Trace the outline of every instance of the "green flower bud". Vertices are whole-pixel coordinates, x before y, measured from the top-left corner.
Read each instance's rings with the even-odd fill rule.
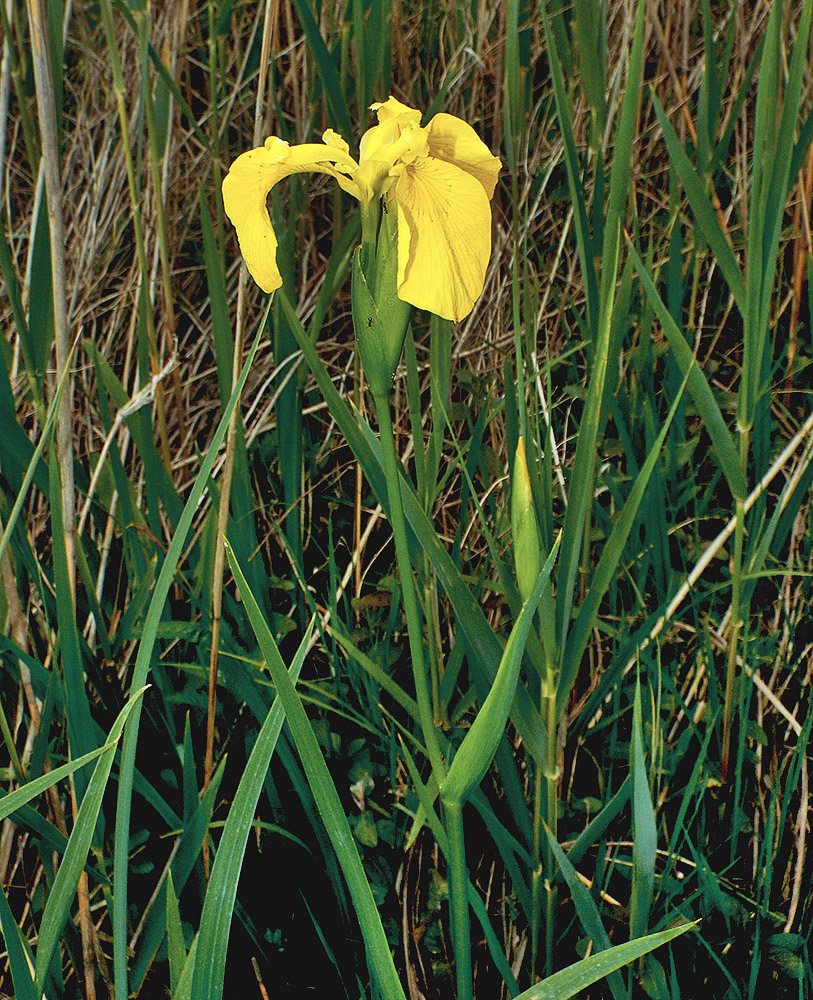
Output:
[[[541,540],[536,517],[530,480],[526,460],[523,438],[519,437],[513,470],[511,501],[511,529],[514,547],[515,568],[519,590],[524,602],[528,599],[538,579],[541,568]]]
[[[393,205],[389,212],[384,212],[379,228],[375,248],[364,242],[353,256],[351,301],[356,342],[365,376],[374,396],[389,396],[395,371],[401,356],[411,306],[397,296],[397,225]]]

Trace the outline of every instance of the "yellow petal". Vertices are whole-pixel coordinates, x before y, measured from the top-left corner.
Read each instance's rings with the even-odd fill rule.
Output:
[[[235,160],[222,184],[225,211],[235,227],[242,255],[253,278],[264,291],[271,292],[282,285],[282,281],[276,262],[277,241],[271,223],[266,202],[268,193],[277,182],[292,174],[309,170],[333,175],[343,188],[358,197],[357,185],[346,175],[355,171],[357,165],[333,132],[328,138],[329,144],[304,144],[292,146],[277,137],[268,138],[263,147],[246,152]]]
[[[397,165],[393,171],[397,178],[394,192],[398,214],[398,295],[404,301],[448,319],[458,321],[467,316],[482,291],[491,248],[491,214],[489,201],[481,181],[453,164],[428,156],[411,164]]]
[[[455,165],[475,177],[480,181],[489,199],[492,197],[501,165],[499,158],[493,156],[485,144],[470,125],[461,119],[445,113],[441,113],[434,116],[426,127],[431,155]]]
[[[419,124],[421,117],[421,112],[403,104],[391,96],[384,102],[375,103],[369,108],[377,113],[378,120],[382,124],[391,119],[406,116],[405,121],[411,121]]]

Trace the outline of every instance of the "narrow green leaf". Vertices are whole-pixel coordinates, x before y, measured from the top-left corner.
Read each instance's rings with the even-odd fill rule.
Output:
[[[445,803],[463,803],[482,779],[492,760],[505,726],[514,697],[527,635],[544,589],[549,583],[550,575],[559,547],[560,536],[558,536],[542,569],[535,586],[514,624],[491,689],[475,720],[457,752],[441,787],[441,796]]]
[[[650,793],[643,749],[643,730],[640,693],[640,682],[636,680],[630,765],[633,781],[631,796],[633,819],[633,858],[630,912],[630,938],[639,938],[646,930],[654,892],[654,878],[657,842],[656,818]]]
[[[171,871],[167,874],[166,893],[166,921],[168,944],[170,992],[174,994],[185,964],[187,957],[178,902],[174,890]]]
[[[580,879],[575,869],[546,825],[545,830],[555,859],[570,891],[580,921],[582,926],[593,942],[597,953],[611,949],[611,943],[603,924],[594,900]],[[621,1000],[626,997],[626,989],[619,973],[615,970],[607,975],[608,984],[615,1000]]]
[[[581,181],[581,174],[570,107],[567,98],[559,50],[554,39],[547,10],[548,0],[542,3],[543,23],[556,107],[564,146],[564,157],[574,214],[574,224],[581,271],[585,283],[587,320],[588,328],[593,332],[598,321],[599,305],[597,280],[594,261],[594,252],[587,214],[587,196]]]
[[[98,757],[109,748],[109,742],[104,745],[31,781],[12,792],[4,795],[0,800],[0,821],[6,818],[56,783]]]
[[[103,753],[97,763],[84,795],[66,850],[55,879],[42,916],[37,942],[35,979],[38,989],[42,989],[54,952],[58,945],[80,875],[85,865],[118,743],[127,720],[134,708],[141,703],[142,688],[135,691],[119,714],[111,730]]]
[[[591,956],[560,971],[522,993],[514,1000],[569,1000],[582,990],[682,934],[696,927],[696,922],[687,924],[631,941]]]
[[[371,968],[381,994],[389,1000],[406,1000],[397,974],[388,942],[381,921],[344,809],[301,701],[286,671],[273,637],[230,547],[226,542],[227,557],[250,620],[282,705],[314,798],[339,861],[351,895],[364,939]]]
[[[730,489],[735,499],[744,499],[747,494],[747,487],[736,449],[716,401],[702,371],[696,363],[692,351],[661,298],[645,267],[630,243],[630,253],[647,297],[654,309],[678,365],[685,378],[688,372],[687,389],[698,410],[709,435]]]
[[[142,687],[148,676],[163,610],[195,512],[206,488],[220,447],[225,438],[231,413],[239,401],[271,309],[269,301],[239,379],[204,457],[164,560],[146,618],[133,672],[132,688]],[[115,985],[117,995],[129,997],[127,946],[128,921],[127,894],[131,805],[140,714],[138,705],[125,734],[120,767],[114,848],[114,903],[113,920]]]
[[[678,174],[697,222],[714,255],[715,260],[726,281],[741,314],[745,317],[747,293],[742,273],[709,199],[703,182],[695,170],[680,143],[656,95],[652,93],[652,101],[660,123],[671,161]]]
[[[285,716],[281,699],[276,697],[257,738],[235,794],[219,845],[206,896],[200,922],[198,959],[195,964],[192,987],[196,1000],[220,1000],[223,994],[227,947],[238,887],[248,837],[271,759],[274,753]],[[290,667],[291,684],[297,681],[307,651],[311,630],[307,630]],[[241,585],[241,593],[245,599],[245,593]]]
[[[335,128],[347,139],[353,132],[335,64],[322,36],[308,0],[293,0],[293,5],[303,29],[310,49],[325,88],[329,110],[332,115]]]
[[[684,375],[684,381],[672,404],[659,434],[637,476],[619,517],[615,523],[610,537],[604,545],[599,562],[591,579],[589,589],[567,642],[562,661],[561,677],[557,692],[557,710],[560,714],[567,704],[572,686],[575,681],[590,634],[595,624],[602,599],[616,574],[628,539],[651,476],[660,455],[666,436],[683,397],[683,393],[692,370],[692,365]]]
[[[0,926],[6,946],[7,960],[12,980],[16,1000],[39,1000],[40,994],[36,989],[32,975],[32,969],[26,949],[26,944],[9,906],[4,889],[0,886]]]
[[[61,398],[71,370],[73,357],[76,346],[75,340],[69,355],[68,360],[49,405],[45,422],[39,440],[27,467],[22,486],[18,493],[11,511],[5,523],[2,536],[0,540],[0,559],[2,559],[27,496],[28,490],[38,468],[44,449],[51,441]]]
[[[564,652],[569,628],[584,534],[589,528],[597,445],[606,416],[603,405],[606,378],[610,362],[610,340],[618,266],[621,225],[626,208],[631,172],[632,152],[638,109],[641,72],[645,4],[640,2],[627,72],[627,83],[616,137],[602,255],[602,271],[598,323],[595,333],[588,396],[579,430],[575,456],[569,482],[568,504],[562,533],[562,553],[557,577],[556,622],[558,649]]]

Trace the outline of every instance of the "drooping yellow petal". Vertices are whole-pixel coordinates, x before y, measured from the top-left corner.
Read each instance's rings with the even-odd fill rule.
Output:
[[[277,182],[292,174],[307,171],[326,173],[336,178],[342,188],[358,197],[358,187],[350,177],[358,167],[347,151],[347,144],[335,133],[328,132],[325,144],[304,144],[292,146],[277,137],[268,138],[263,147],[246,152],[235,160],[222,184],[225,211],[235,227],[242,255],[253,278],[264,291],[271,292],[282,285],[282,281],[276,262],[277,242],[267,208],[267,195]]]
[[[436,114],[426,127],[430,152],[433,156],[455,165],[475,177],[482,185],[489,200],[493,195],[501,165],[499,158],[495,157],[470,125],[461,119],[446,113]]]
[[[450,320],[459,321],[467,315],[482,292],[491,248],[491,210],[486,192],[480,180],[453,164],[429,156],[409,164],[399,164],[392,171],[397,177],[394,192],[398,215],[398,295],[402,300]]]

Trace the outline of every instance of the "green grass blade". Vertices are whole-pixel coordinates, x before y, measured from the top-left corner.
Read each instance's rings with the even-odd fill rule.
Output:
[[[727,283],[742,316],[746,314],[747,293],[742,273],[709,199],[703,181],[695,170],[680,143],[656,95],[652,93],[652,100],[667,146],[670,159],[677,172],[697,222],[712,251],[716,262]]]
[[[80,875],[84,869],[119,740],[128,718],[135,707],[140,704],[143,687],[133,694],[118,716],[110,732],[104,752],[97,763],[84,795],[66,850],[55,879],[42,916],[37,942],[35,979],[38,989],[42,989],[54,952],[58,945]]]
[[[227,556],[254,631],[273,680],[316,803],[339,861],[354,903],[372,972],[382,995],[390,1000],[406,1000],[400,983],[379,914],[340,799],[301,700],[285,669],[276,644],[229,545],[226,543]]]
[[[87,695],[80,643],[62,514],[62,493],[59,467],[56,453],[53,449],[49,458],[51,523],[52,531],[54,579],[58,626],[59,656],[66,701],[66,710],[71,752],[81,755],[93,749],[94,734]],[[81,801],[85,786],[85,777],[79,773],[76,782],[77,798]]]
[[[568,852],[568,857],[573,865],[578,864],[590,848],[600,841],[607,831],[611,823],[620,813],[628,801],[631,787],[631,778],[627,776],[619,790],[601,811],[588,825],[576,839],[573,845]]]
[[[12,792],[4,795],[0,800],[0,822],[6,818],[56,783],[98,757],[110,747],[107,743],[102,746],[47,773],[29,782]]]
[[[195,792],[196,806],[188,820],[170,868],[175,890],[178,894],[182,893],[200,855],[204,838],[208,835],[211,820],[226,762],[225,756],[218,766],[205,792],[199,801]],[[139,950],[131,968],[133,991],[137,993],[143,985],[143,981],[163,939],[167,927],[166,918],[166,901],[167,885],[165,881],[159,890],[142,935]]]
[[[624,550],[653,471],[658,460],[665,440],[674,417],[679,408],[687,381],[691,373],[692,367],[685,373],[683,385],[676,395],[662,428],[635,480],[629,495],[608,539],[603,548],[600,559],[591,579],[588,593],[581,607],[575,624],[568,638],[562,661],[562,670],[557,695],[557,710],[560,714],[565,708],[592,630],[595,624],[601,602],[620,565]]]
[[[172,1000],[192,1000],[193,995],[192,991],[193,975],[196,964],[199,937],[197,935],[192,944],[177,985],[175,991],[172,995]]]
[[[571,893],[578,916],[583,928],[593,942],[597,953],[611,949],[611,942],[603,925],[595,901],[581,881],[573,865],[564,853],[547,826],[545,828],[550,846],[555,859]],[[619,972],[615,970],[607,975],[608,984],[615,1000],[621,1000],[626,997],[626,990]]]
[[[586,193],[582,184],[572,118],[566,92],[559,51],[554,39],[547,11],[547,0],[542,4],[543,22],[555,101],[564,147],[564,157],[574,214],[574,221],[580,265],[586,289],[587,324],[591,332],[595,332],[599,311],[598,286],[594,261],[595,254],[588,221]]]
[[[309,0],[291,0],[304,31],[312,55],[324,85],[329,111],[333,118],[331,125],[347,139],[353,134],[346,103],[343,96],[340,82],[334,61],[322,37],[311,7]]]
[[[173,995],[182,974],[187,957],[179,908],[173,885],[171,871],[167,877],[166,902],[166,920],[168,944],[170,991]]]
[[[281,699],[277,697],[267,715],[240,780],[223,832],[205,899],[200,925],[198,955],[192,980],[193,995],[199,1000],[220,1000],[223,995],[227,947],[236,899],[239,879],[251,826],[270,762],[275,750],[285,716]],[[310,628],[301,642],[290,668],[291,683],[295,684],[303,664],[311,634]]]
[[[75,342],[64,370],[49,405],[45,423],[36,446],[27,467],[22,486],[17,495],[11,511],[5,521],[2,537],[0,541],[0,559],[2,559],[10,540],[21,510],[25,502],[29,487],[37,472],[43,451],[52,439],[54,427],[61,398],[71,370],[73,355],[76,346]]]
[[[564,522],[560,565],[557,578],[556,625],[559,650],[564,651],[570,623],[585,530],[589,528],[596,449],[605,417],[602,406],[608,368],[610,364],[610,342],[619,252],[620,230],[629,190],[631,157],[637,117],[641,73],[645,4],[639,4],[634,38],[628,64],[626,89],[617,134],[611,175],[602,259],[601,295],[587,399],[581,424],[569,483],[568,504]]]
[[[630,765],[633,782],[631,797],[633,820],[633,858],[630,912],[630,938],[638,938],[646,932],[654,891],[654,877],[657,841],[656,819],[651,797],[643,750],[643,728],[641,708],[640,682],[636,680]]]
[[[269,302],[229,404],[223,414],[205,455],[164,560],[145,621],[133,673],[132,688],[141,687],[147,679],[164,607],[196,509],[206,489],[218,451],[225,438],[231,413],[238,402],[267,322],[270,306]],[[127,962],[127,893],[131,806],[139,723],[138,707],[126,729],[121,760],[117,804],[114,852],[114,904],[113,921],[114,943],[114,972],[117,996],[129,997]]]
[[[6,946],[7,960],[14,988],[14,995],[17,1000],[40,1000],[40,994],[35,986],[24,939],[12,913],[3,888],[0,888],[0,927]]]
[[[630,246],[632,258],[647,297],[655,311],[679,368],[685,377],[688,372],[687,389],[698,410],[709,435],[732,494],[738,499],[744,499],[747,494],[747,487],[737,452],[719,407],[701,370],[695,363],[694,354],[677,326],[635,250]]]
[[[515,1000],[569,1000],[582,990],[626,965],[631,963],[696,926],[696,922],[687,924],[644,937],[601,952],[566,968],[520,994]]]

